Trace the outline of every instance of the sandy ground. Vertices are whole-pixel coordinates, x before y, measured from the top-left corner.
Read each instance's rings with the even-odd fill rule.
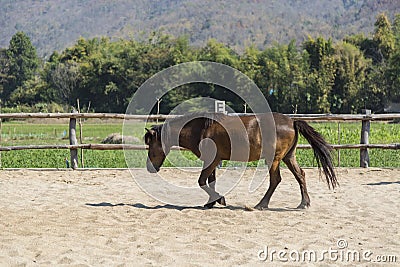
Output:
[[[380,261],[393,261],[393,257],[400,265],[400,215],[400,169],[337,169],[341,187],[331,192],[319,177],[317,169],[305,169],[311,200],[311,208],[304,210],[294,209],[300,203],[300,192],[294,177],[285,169],[282,173],[283,179],[270,203],[270,211],[245,211],[245,205],[254,206],[264,194],[268,183],[254,194],[248,193],[249,173],[226,197],[228,207],[217,206],[210,210],[197,207],[183,207],[163,204],[142,192],[127,170],[55,171],[34,171],[30,170],[0,171],[0,266],[239,266],[275,266],[280,263],[290,266],[298,266],[300,261],[312,265],[332,265],[336,264],[374,266]],[[163,169],[163,173],[178,181],[187,176],[183,170]],[[148,175],[145,170],[137,170],[137,175]],[[362,258],[358,262],[357,254]],[[236,174],[232,169],[232,177]],[[378,266],[391,265],[387,263]]]

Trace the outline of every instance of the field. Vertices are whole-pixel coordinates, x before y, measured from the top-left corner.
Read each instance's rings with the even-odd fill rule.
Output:
[[[53,122],[49,124],[44,124],[45,120],[37,122],[15,121],[2,123],[1,146],[44,144],[69,144],[68,133],[68,121],[58,122]],[[1,152],[1,168],[66,168],[66,162],[69,158],[69,150],[30,150]],[[340,136],[338,136],[338,123],[311,123],[331,144],[359,144],[361,123],[346,123],[340,122]],[[84,166],[88,168],[123,168],[127,166],[123,151],[102,151],[84,150]],[[122,133],[122,122],[116,121],[100,121],[88,120],[83,123],[82,133],[83,137],[83,143],[99,143],[111,133]],[[400,143],[400,125],[376,122],[371,122],[370,144]],[[395,150],[369,149],[371,167],[400,167],[399,152]],[[201,163],[191,152],[183,151],[184,152],[172,151],[169,156],[164,166],[200,167]],[[359,150],[340,150],[340,167],[359,167]],[[298,161],[302,166],[313,167],[316,163],[311,150],[298,150],[297,155]],[[128,153],[133,167],[145,167],[146,151],[136,151]],[[142,140],[144,132],[142,123],[137,123],[132,135]],[[223,166],[231,166],[238,163],[223,162]],[[334,151],[334,157],[337,166],[338,151]],[[308,144],[302,137],[299,143]],[[254,162],[248,166],[255,166],[258,164]]]

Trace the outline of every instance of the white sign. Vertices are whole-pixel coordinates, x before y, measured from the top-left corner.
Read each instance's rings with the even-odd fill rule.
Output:
[[[222,113],[226,114],[227,113],[225,109],[225,101],[216,100],[215,103],[215,113]]]

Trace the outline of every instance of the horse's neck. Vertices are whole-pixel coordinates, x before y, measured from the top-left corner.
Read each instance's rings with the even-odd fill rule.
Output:
[[[179,146],[190,150],[194,152],[199,149],[198,148],[198,143],[200,140],[200,130],[189,123],[190,124],[186,124],[183,128],[179,129],[181,127],[170,127],[170,132],[171,136],[175,136],[176,138],[179,134],[179,139],[174,141],[174,143],[178,140],[179,144],[173,144],[175,145],[179,145]]]

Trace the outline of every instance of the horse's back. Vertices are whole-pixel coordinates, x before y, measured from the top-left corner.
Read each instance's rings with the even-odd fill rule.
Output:
[[[249,135],[250,145],[252,149],[253,160],[258,157],[268,160],[271,155],[271,151],[275,151],[274,157],[282,158],[297,142],[297,135],[294,126],[294,120],[288,116],[280,113],[270,113],[262,114],[247,119],[254,123],[258,118],[259,123],[257,123],[259,129],[250,129],[248,133]]]
[[[213,139],[218,149],[221,159],[227,159],[237,161],[252,161],[261,159],[271,154],[271,151],[276,151],[276,153],[281,154],[288,150],[293,145],[296,135],[293,122],[291,118],[283,114],[277,113],[264,113],[266,114],[237,115],[239,116],[226,115],[219,118],[218,123],[215,123],[204,132],[202,139],[207,138]]]

